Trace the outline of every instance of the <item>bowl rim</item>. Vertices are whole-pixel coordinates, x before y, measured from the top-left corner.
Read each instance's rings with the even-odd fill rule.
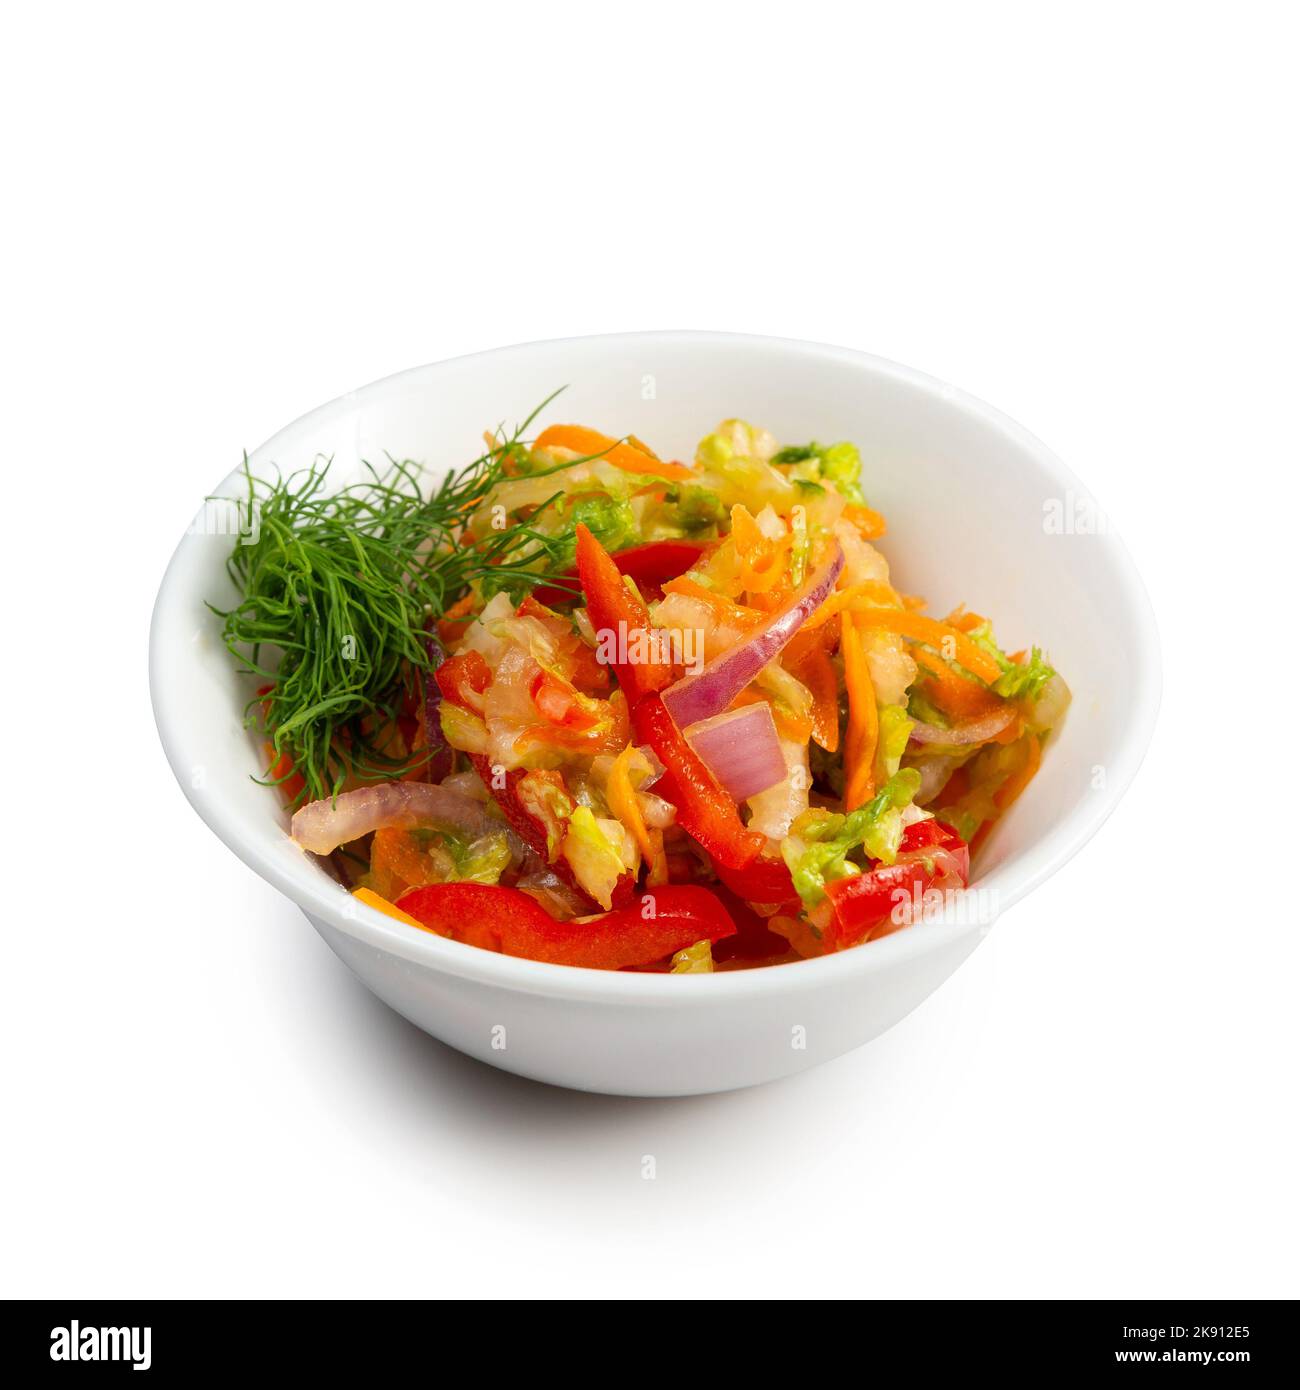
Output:
[[[516,992],[567,998],[629,1003],[650,1007],[712,1007],[726,999],[798,993],[866,978],[900,960],[931,953],[963,938],[985,935],[994,921],[977,925],[948,919],[917,925],[860,948],[773,967],[690,976],[600,971],[506,956],[413,929],[359,902],[315,866],[299,876],[267,852],[256,833],[209,788],[193,786],[184,769],[197,765],[191,751],[204,740],[185,724],[174,664],[164,659],[176,632],[193,627],[177,596],[179,578],[190,562],[183,536],[167,565],[154,605],[149,640],[149,683],[156,724],[168,761],[186,798],[213,832],[260,876],[290,898],[309,916],[372,948],[439,973]],[[1101,827],[1126,792],[1144,759],[1158,714],[1162,686],[1159,635],[1151,602],[1131,555],[1112,526],[1093,537],[1119,581],[1140,640],[1128,690],[1127,717],[1108,763],[1106,785],[977,885],[995,891],[998,918],[1069,861]],[[856,349],[780,337],[705,330],[652,330],[540,340],[490,349],[413,367],[377,380],[308,411],[272,435],[255,453],[264,455],[307,423],[323,424],[354,409],[359,400],[443,368],[582,344],[708,343],[721,347],[756,347],[853,366],[941,397],[946,406],[964,411],[1030,455],[1064,492],[1090,497],[1090,490],[1042,441],[997,408],[923,372]],[[222,493],[241,471],[235,470],[212,491]]]

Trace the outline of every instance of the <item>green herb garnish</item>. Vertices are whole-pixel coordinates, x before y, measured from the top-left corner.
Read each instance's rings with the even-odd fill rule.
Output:
[[[522,435],[553,395],[518,427],[473,462],[444,476],[429,497],[421,493],[419,464],[391,459],[385,471],[363,464],[369,476],[330,495],[325,489],[329,459],[273,482],[254,478],[245,461],[252,535],[234,546],[226,567],[242,599],[228,611],[209,605],[223,621],[223,639],[239,665],[272,687],[248,702],[245,723],[267,729],[277,755],[286,753],[306,785],[294,803],[336,795],[348,777],[370,782],[398,777],[415,763],[391,753],[383,743],[408,694],[432,664],[426,645],[428,624],[477,584],[481,590],[520,592],[543,581],[573,588],[562,576],[569,552],[562,536],[543,535],[532,523],[562,495],[558,492],[520,521],[466,539],[463,525],[497,485],[517,470]],[[537,473],[558,472],[586,460],[575,460]]]

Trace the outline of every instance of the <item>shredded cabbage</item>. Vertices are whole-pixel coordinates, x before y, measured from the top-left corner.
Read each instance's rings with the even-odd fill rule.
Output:
[[[706,938],[675,953],[672,958],[671,973],[712,973],[714,969],[710,940]]]
[[[802,482],[828,481],[851,503],[862,505],[865,500],[860,484],[861,459],[857,446],[846,441],[823,447],[814,442],[804,446],[794,446],[778,451],[771,461],[778,465],[794,465],[793,474]]]
[[[441,837],[442,846],[450,857],[450,867],[446,875],[447,881],[460,881],[494,885],[498,883],[501,875],[511,862],[511,855],[506,831],[490,833],[468,842],[444,833]]]
[[[907,709],[901,705],[891,704],[880,708],[878,717],[879,725],[878,753],[887,778],[892,778],[898,771],[914,721],[909,717]]]
[[[782,854],[791,873],[794,886],[805,906],[811,909],[823,900],[826,883],[861,873],[861,867],[850,860],[849,855],[861,848],[870,859],[892,864],[903,832],[901,809],[911,803],[920,785],[920,774],[911,768],[895,773],[873,799],[846,816],[818,809],[810,810],[796,820],[782,846]]]
[[[1003,673],[991,688],[1005,698],[1032,702],[1056,673],[1054,669],[1044,658],[1041,650],[1037,647],[1032,648],[1030,660],[1023,665],[1010,660],[995,641],[991,622],[985,622],[969,632],[967,636],[996,660]]]
[[[571,814],[561,852],[572,868],[581,887],[606,910],[611,909],[613,889],[624,872],[633,872],[640,861],[635,843],[621,822],[611,819],[598,819],[589,807],[579,805]]]

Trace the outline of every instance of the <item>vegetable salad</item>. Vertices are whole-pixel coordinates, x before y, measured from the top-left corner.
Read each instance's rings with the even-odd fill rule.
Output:
[[[922,598],[898,591],[878,544],[887,525],[863,491],[861,458],[853,443],[780,445],[768,431],[733,418],[705,437],[690,464],[658,458],[648,444],[575,425],[550,425],[535,437],[489,435],[485,454],[426,494],[417,468],[403,463],[332,495],[322,487],[324,468],[248,488],[262,519],[260,538],[231,555],[242,602],[222,615],[232,654],[261,680],[248,715],[268,740],[268,777],[290,804],[293,840],[328,863],[359,900],[409,926],[481,948],[576,967],[696,973],[793,961],[870,943],[917,920],[919,906],[967,885],[972,854],[1038,770],[1046,737],[1066,713],[1070,692],[1038,647],[1004,652],[987,617],[963,608],[935,618]]]

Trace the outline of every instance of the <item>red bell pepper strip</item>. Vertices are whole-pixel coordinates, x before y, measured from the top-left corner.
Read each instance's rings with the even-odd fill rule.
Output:
[[[893,865],[878,864],[863,874],[832,881],[825,886],[834,913],[829,934],[835,948],[853,945],[870,937],[887,935],[907,920],[894,921],[894,909],[931,889],[943,890],[965,887],[969,878],[969,847],[949,826],[931,818],[908,827],[903,836],[898,854]]]
[[[734,934],[736,927],[717,897],[705,888],[666,885],[643,895],[635,904],[583,920],[559,921],[522,890],[469,883],[449,883],[416,888],[400,897],[397,906],[431,931],[504,954],[552,963],[610,970],[654,964],[703,939],[717,941]]]
[[[530,689],[532,700],[540,715],[550,723],[567,730],[586,731],[600,723],[599,713],[580,702],[575,684],[542,669],[535,676]]]
[[[470,696],[482,696],[492,682],[491,671],[481,653],[472,649],[459,655],[447,659],[438,666],[435,673],[437,683],[444,698],[472,713],[481,715],[481,702],[475,702]]]
[[[616,553],[611,557],[621,575],[632,578],[640,589],[657,588],[664,583],[685,573],[697,564],[704,549],[703,544],[684,540],[664,540],[641,544]]]
[[[574,688],[588,695],[607,697],[611,684],[609,670],[599,663],[594,652],[586,643],[575,637],[563,656],[570,669],[570,680]],[[547,607],[542,600],[544,594],[557,592],[540,589],[525,596],[516,609],[517,616],[557,621],[569,629],[569,619]],[[571,594],[560,597],[575,597]]]
[[[663,584],[683,575],[697,564],[705,548],[704,544],[683,540],[666,540],[645,543],[611,554],[610,558],[621,575],[633,578],[643,595],[655,599],[661,596]],[[576,596],[577,584],[572,589],[555,586],[545,586],[536,590],[533,595],[542,605],[572,601]],[[564,578],[577,581],[579,577],[578,567],[566,571]]]
[[[277,786],[290,803],[295,803],[305,789],[305,780],[295,769],[295,763],[287,750],[277,753],[273,743],[269,741],[264,744],[266,755],[272,761],[266,772],[266,781]],[[262,698],[263,719],[269,721],[270,707],[270,694],[274,688],[273,684],[266,684],[257,689],[257,695]]]
[[[734,802],[687,741],[656,692],[641,697],[633,711],[633,725],[639,741],[650,745],[666,770],[654,790],[676,807],[678,823],[701,844],[718,866],[739,870],[753,861],[765,844],[764,837],[744,827]]]
[[[646,640],[653,630],[645,603],[627,588],[613,560],[586,526],[579,524],[576,529],[578,570],[591,624],[597,634],[610,633],[615,640],[615,649],[638,659],[613,663],[616,676],[631,706],[643,695],[665,689],[673,680],[672,663],[656,659],[658,642]]]
[[[765,905],[775,905],[785,910],[800,911],[801,903],[793,884],[789,869],[783,860],[764,857],[758,857],[741,869],[733,869],[720,865],[715,866],[720,880],[735,895],[747,902]]]
[[[265,746],[268,757],[274,760],[266,773],[266,781],[278,787],[290,803],[295,803],[305,790],[305,781],[300,774],[296,772],[293,760],[287,750],[276,755],[273,744],[268,742]]]
[[[771,931],[766,920],[755,912],[748,904],[723,885],[712,885],[711,889],[736,924],[736,935],[727,938],[716,947],[713,953],[716,962],[735,960],[755,961],[789,955],[792,945],[787,938]]]

